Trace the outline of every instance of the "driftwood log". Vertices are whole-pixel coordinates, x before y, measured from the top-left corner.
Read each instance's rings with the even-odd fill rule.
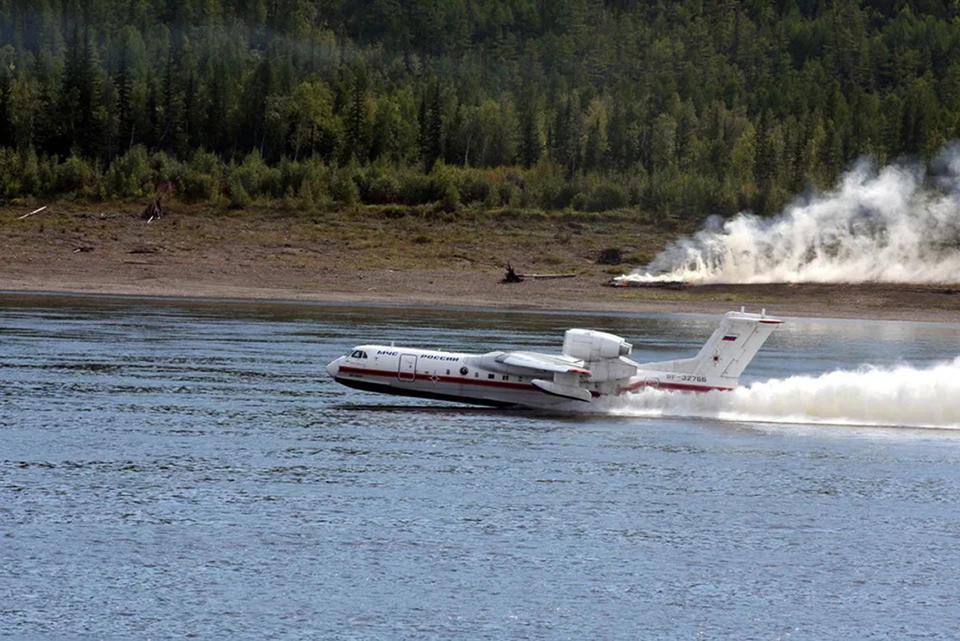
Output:
[[[526,279],[553,279],[574,278],[578,274],[572,273],[542,274],[521,274],[516,272],[508,262],[506,274],[501,281],[503,283],[513,283],[522,282]]]

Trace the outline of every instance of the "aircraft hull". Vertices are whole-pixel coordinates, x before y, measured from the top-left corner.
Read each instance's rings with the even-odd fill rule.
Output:
[[[588,410],[598,399],[626,394],[647,388],[687,392],[725,391],[736,387],[738,376],[780,320],[741,311],[726,313],[720,324],[694,358],[641,364],[627,359],[631,346],[618,336],[590,330],[572,329],[565,334],[563,353],[556,355],[520,351],[477,354],[447,352],[381,345],[361,345],[327,365],[327,373],[340,384],[371,392],[500,407],[525,407],[550,410]]]
[[[517,407],[518,403],[491,399],[468,399],[462,396],[444,392],[440,390],[414,389],[408,387],[400,388],[381,383],[336,377],[335,381],[345,386],[369,392],[434,400],[472,404],[503,408]]]
[[[351,366],[334,361],[331,365],[331,374],[336,382],[351,388],[378,393],[497,407],[527,407],[539,409],[572,410],[586,410],[591,403],[555,395],[545,391],[531,382],[505,381],[499,375],[484,371],[475,372],[475,377],[412,372],[401,381],[402,374],[396,368],[384,369]],[[592,401],[607,396],[615,396],[639,391],[647,387],[673,391],[700,392],[730,390],[728,386],[674,382],[642,376],[635,378],[612,393],[606,394],[594,389],[591,394]]]
[[[484,378],[416,372],[408,374],[403,381],[396,369],[373,369],[339,365],[333,378],[337,382],[346,386],[372,392],[498,407],[530,406],[547,408],[562,405],[567,400],[549,396],[530,383],[489,379],[489,373],[483,371]]]

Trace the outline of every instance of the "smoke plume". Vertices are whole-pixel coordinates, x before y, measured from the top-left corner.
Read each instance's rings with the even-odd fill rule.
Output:
[[[844,175],[835,190],[791,203],[782,213],[767,219],[744,212],[726,221],[710,219],[700,232],[672,243],[644,269],[619,278],[641,282],[686,281],[696,284],[802,282],[837,283],[883,282],[900,283],[960,283],[960,145],[952,143],[933,161],[929,175],[919,165],[890,165],[878,170],[872,162],[863,159]]]

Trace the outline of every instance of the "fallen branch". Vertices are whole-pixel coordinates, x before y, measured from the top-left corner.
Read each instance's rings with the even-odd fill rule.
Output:
[[[47,209],[48,205],[45,205],[41,207],[19,217],[18,216],[18,220],[21,220]]]
[[[516,272],[510,263],[508,263],[506,272],[504,278],[500,281],[503,283],[513,283],[522,282],[526,279],[554,279],[573,278],[578,275],[575,273],[541,274],[522,274]]]
[[[578,275],[575,273],[564,273],[560,274],[519,274],[520,278],[543,279],[552,279],[573,278]]]

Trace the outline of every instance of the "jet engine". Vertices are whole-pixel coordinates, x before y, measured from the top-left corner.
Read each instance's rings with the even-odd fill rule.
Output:
[[[589,362],[593,362],[608,359],[613,359],[630,354],[633,346],[620,337],[609,333],[582,329],[570,329],[565,332],[562,352],[566,355]]]

